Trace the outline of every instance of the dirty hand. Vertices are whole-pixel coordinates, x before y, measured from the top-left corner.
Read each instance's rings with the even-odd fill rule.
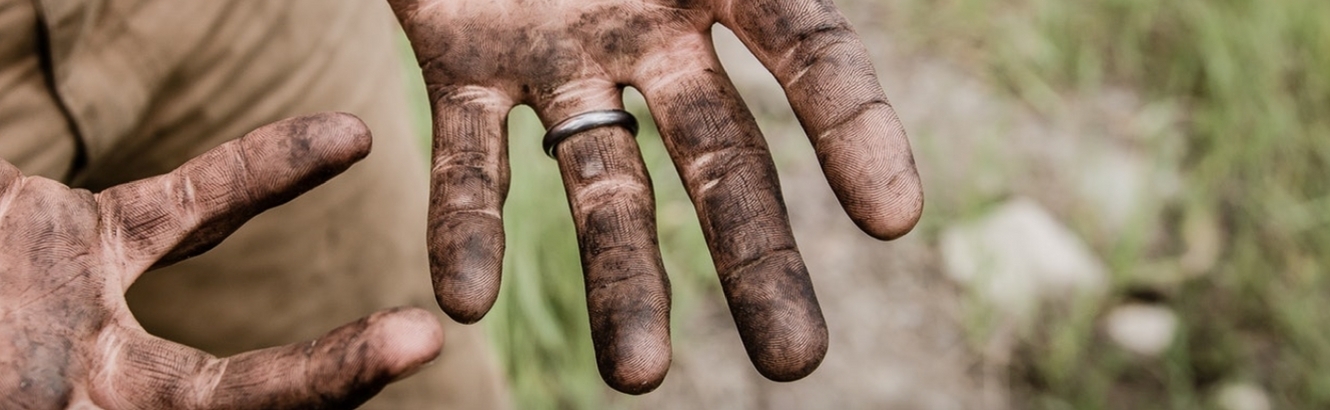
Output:
[[[353,408],[439,354],[442,332],[432,315],[414,308],[380,312],[337,329],[313,341],[249,352],[223,359],[148,335],[131,315],[122,294],[149,267],[167,265],[210,249],[254,215],[287,201],[340,173],[368,153],[371,138],[361,122],[347,114],[325,114],[277,122],[206,153],[166,175],[117,186],[97,194],[71,189],[49,179],[22,176],[14,166],[0,160],[0,408],[213,409],[270,409]]]
[[[766,378],[783,381],[802,378],[819,366],[827,347],[827,330],[806,270],[793,239],[773,162],[758,127],[718,61],[709,34],[715,22],[729,27],[776,76],[816,150],[828,180],[847,213],[867,233],[881,239],[893,239],[910,231],[920,216],[923,196],[904,130],[878,84],[863,44],[829,0],[495,0],[489,1],[389,0],[412,44],[423,71],[434,113],[433,177],[429,237],[435,288],[441,307],[457,321],[476,322],[490,309],[497,295],[504,242],[500,213],[509,184],[505,119],[514,104],[530,104],[547,127],[583,112],[622,108],[621,88],[630,85],[642,92],[697,211],[735,321],[751,360]],[[662,380],[670,364],[669,291],[656,240],[653,193],[638,149],[626,128],[610,126],[591,129],[561,142],[555,152],[568,193],[582,254],[592,332],[601,375],[616,389],[635,394],[653,390]]]

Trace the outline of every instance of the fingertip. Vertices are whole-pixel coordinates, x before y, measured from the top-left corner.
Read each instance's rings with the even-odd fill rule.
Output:
[[[456,322],[468,325],[477,323],[487,314],[497,299],[496,295],[490,295],[479,292],[470,296],[459,295],[458,292],[448,292],[440,290],[440,286],[436,286],[435,293],[437,302],[446,315]]]
[[[809,375],[819,367],[828,349],[829,343],[829,336],[827,327],[819,309],[815,307],[799,306],[782,306],[774,305],[769,307],[773,314],[765,321],[740,323],[741,335],[745,335],[744,344],[751,361],[759,373],[771,381],[787,382],[801,379]]]
[[[891,195],[892,201],[876,207],[875,212],[852,216],[857,226],[863,231],[874,238],[885,241],[897,239],[904,236],[913,230],[922,217],[924,201],[922,187],[916,176],[908,186],[900,189]]]
[[[288,118],[261,127],[244,138],[242,152],[252,152],[261,158],[265,155],[275,155],[263,160],[285,160],[277,162],[293,170],[311,167],[315,169],[327,169],[335,174],[368,155],[372,145],[372,135],[366,124],[354,115],[340,112],[326,112]]]
[[[474,214],[463,217],[451,218],[435,226],[431,234],[430,263],[436,300],[443,311],[452,319],[462,324],[473,324],[482,319],[496,302],[500,286],[503,253],[505,246],[501,220],[489,217],[478,217]]]
[[[829,343],[828,330],[807,271],[797,251],[790,250],[782,252],[773,252],[739,270],[723,274],[722,282],[732,314],[747,353],[758,372],[768,379],[781,382],[798,380],[812,373],[821,363],[827,351]]]
[[[601,363],[601,377],[610,386],[616,390],[627,394],[640,395],[653,391],[661,385],[667,374],[671,364],[671,357],[667,342],[667,346],[664,350],[659,349],[645,348],[629,354],[621,362]]]
[[[352,114],[344,112],[329,112],[316,115],[332,128],[341,131],[330,133],[330,138],[336,139],[338,144],[346,148],[348,153],[358,159],[366,157],[372,149],[372,133],[368,126],[358,117]]]
[[[496,301],[499,286],[496,279],[491,285],[485,278],[434,271],[434,290],[436,301],[443,312],[453,320],[462,324],[474,324],[481,320],[493,306]]]
[[[368,155],[372,147],[372,133],[366,124],[358,117],[352,114],[344,112],[323,112],[314,114],[292,118],[287,126],[294,131],[297,136],[318,139],[323,146],[333,149],[332,156],[341,159],[353,161],[362,159]]]
[[[847,213],[864,232],[877,239],[892,240],[908,234],[919,221],[923,210],[923,188],[904,128],[891,107],[884,102],[874,102],[865,105],[853,115],[845,117],[827,132],[814,138],[816,150],[828,182]]]
[[[376,327],[375,336],[381,340],[379,347],[383,352],[385,371],[400,379],[408,376],[439,356],[444,342],[444,334],[435,316],[422,309],[416,308],[400,308],[377,314],[373,320]]]
[[[436,301],[440,307],[452,320],[464,324],[473,324],[481,320],[493,306],[497,299],[499,288],[499,270],[488,267],[492,264],[474,260],[463,260],[448,264],[432,263],[433,284]]]
[[[423,309],[412,307],[393,309],[385,314],[378,320],[381,331],[394,336],[388,339],[385,349],[399,353],[405,357],[422,359],[426,361],[434,359],[442,348],[444,337],[443,331],[435,316]]]
[[[619,304],[608,306],[597,302],[601,295],[591,294],[587,304],[600,307],[593,310],[591,319],[593,342],[595,346],[598,370],[603,380],[614,389],[627,394],[639,395],[653,391],[660,386],[667,374],[672,362],[672,349],[670,337],[668,296],[660,297],[666,292],[658,292],[644,296],[641,292],[624,289],[619,289],[625,296],[618,299],[641,301],[645,302],[636,306]]]
[[[801,379],[813,373],[820,365],[828,351],[829,339],[827,329],[823,323],[815,329],[801,329],[771,336],[762,346],[749,352],[751,359],[759,373],[771,381],[788,382]]]

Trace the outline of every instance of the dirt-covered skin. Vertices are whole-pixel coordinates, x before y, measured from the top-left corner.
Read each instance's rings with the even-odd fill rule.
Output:
[[[729,27],[780,81],[817,154],[827,178],[845,210],[862,230],[882,240],[905,235],[919,219],[924,199],[906,135],[877,81],[863,44],[830,0],[496,0],[490,1],[390,0],[420,62],[433,106],[435,126],[429,244],[435,288],[441,307],[457,321],[476,322],[489,310],[497,297],[504,245],[501,212],[509,181],[505,119],[515,104],[532,105],[546,126],[585,111],[621,108],[621,88],[632,85],[643,93],[698,213],[733,316],[752,362],[765,377],[782,381],[803,378],[819,366],[828,346],[826,325],[791,230],[772,159],[754,119],[717,60],[709,33],[716,22]],[[557,152],[581,246],[593,338],[602,376],[613,388],[634,394],[650,391],[661,383],[670,364],[669,290],[657,245],[651,187],[636,146],[625,129],[604,127],[565,140]]]
[[[389,383],[411,373],[438,354],[443,339],[439,325],[429,313],[416,309],[385,310],[334,330],[316,340],[219,358],[147,334],[130,314],[122,294],[148,268],[172,263],[210,249],[255,214],[286,202],[343,171],[370,151],[370,134],[359,120],[347,114],[324,114],[276,122],[212,150],[168,174],[117,186],[96,194],[67,187],[45,178],[24,176],[12,165],[0,160],[0,409],[98,408],[113,409],[273,409],[352,408],[371,397]]]

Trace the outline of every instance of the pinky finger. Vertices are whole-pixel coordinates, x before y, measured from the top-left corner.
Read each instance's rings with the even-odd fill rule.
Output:
[[[846,211],[862,230],[878,239],[893,239],[908,233],[919,220],[923,207],[923,192],[904,127],[880,86],[866,48],[847,20],[828,0],[755,0],[744,7],[734,7],[722,19],[776,77],[784,89],[790,103],[811,141],[829,183]]]

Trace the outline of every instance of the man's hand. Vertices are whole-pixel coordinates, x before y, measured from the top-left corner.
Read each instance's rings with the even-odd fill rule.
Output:
[[[411,41],[425,77],[434,112],[433,184],[429,236],[435,290],[442,308],[458,322],[476,322],[488,311],[497,297],[504,240],[500,215],[509,184],[505,115],[516,104],[532,105],[546,127],[583,112],[621,108],[621,88],[630,85],[642,91],[696,208],[734,318],[750,358],[764,376],[781,381],[803,378],[819,365],[827,348],[827,329],[789,224],[773,162],[755,121],[718,62],[709,34],[715,22],[729,27],[776,76],[816,150],[828,180],[848,214],[867,233],[881,239],[893,239],[910,231],[922,213],[922,192],[904,130],[881,90],[863,44],[829,0],[494,0],[490,1],[388,0]],[[626,130],[604,126],[565,140],[556,150],[580,241],[594,344],[601,374],[612,387],[630,393],[648,392],[660,384],[670,364],[669,290],[657,246],[653,194],[638,148]]]
[[[356,118],[343,114],[325,114],[280,121],[208,152],[166,175],[117,186],[97,194],[68,188],[51,180],[22,176],[14,166],[0,160],[0,409],[84,408],[129,409],[273,409],[352,408],[370,398],[389,383],[410,374],[438,354],[443,338],[434,316],[415,308],[383,311],[337,329],[313,341],[245,353],[222,359],[148,335],[132,316],[122,295],[144,270],[175,262],[208,250],[260,211],[286,202],[343,171],[370,151],[370,134]]]

